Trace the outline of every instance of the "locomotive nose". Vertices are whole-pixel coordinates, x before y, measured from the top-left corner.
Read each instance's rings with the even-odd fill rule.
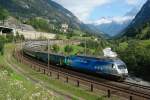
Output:
[[[118,69],[118,74],[119,74],[123,77],[128,77],[128,71],[126,66],[124,65],[116,65],[118,66],[117,71]]]
[[[128,76],[128,74],[126,73],[122,74],[121,73],[122,78],[126,79]]]

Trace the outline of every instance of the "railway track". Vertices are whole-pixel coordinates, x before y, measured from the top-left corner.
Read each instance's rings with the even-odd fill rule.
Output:
[[[150,92],[150,86],[146,86],[142,85],[129,82],[123,82],[123,84],[130,85],[130,86],[134,86],[138,87],[142,89],[149,90]]]
[[[128,82],[124,82],[120,83],[106,80],[84,74],[70,70],[54,66],[50,65],[50,68],[47,67],[47,64],[40,62],[37,60],[27,56],[23,56],[23,59],[31,64],[33,65],[31,66],[35,66],[35,65],[44,70],[49,73],[50,72],[54,72],[59,74],[57,75],[63,75],[64,77],[68,76],[68,77],[73,79],[77,81],[78,85],[84,82],[86,82],[86,85],[89,85],[89,83],[91,87],[90,87],[93,92],[93,86],[94,88],[95,89],[101,89],[106,91],[109,90],[108,92],[109,92],[113,94],[122,96],[128,98],[130,98],[130,100],[149,100],[150,98],[150,87],[140,85]],[[22,57],[19,52],[17,55],[18,55],[17,57],[18,59],[22,59]],[[114,92],[116,93],[113,93]]]

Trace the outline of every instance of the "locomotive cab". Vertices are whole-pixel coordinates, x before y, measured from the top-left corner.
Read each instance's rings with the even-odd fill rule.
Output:
[[[115,67],[120,77],[121,75],[122,78],[126,78],[128,75],[128,71],[126,66],[123,62],[119,63],[121,62],[118,63],[118,62],[114,64]]]

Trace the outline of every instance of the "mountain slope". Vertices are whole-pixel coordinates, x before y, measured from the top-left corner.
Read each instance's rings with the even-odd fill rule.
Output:
[[[135,18],[131,23],[123,32],[123,36],[130,37],[132,37],[137,38],[142,37],[143,40],[145,36],[145,39],[150,33],[148,31],[148,27],[150,27],[149,25],[150,23],[150,0],[148,0],[144,5],[138,14],[137,14]]]
[[[48,22],[56,26],[60,25],[64,23],[66,23],[68,24],[70,28],[77,29],[83,31],[88,32],[90,33],[94,31],[90,29],[89,28],[89,27],[81,22],[80,20],[69,11],[60,5],[56,3],[51,0],[0,0],[0,6],[8,10],[11,14],[11,15],[16,17],[20,19],[27,20],[30,18],[37,17],[41,17],[47,20],[48,20]]]
[[[120,31],[127,27],[131,21],[132,20],[126,20],[128,21],[124,21],[123,23],[118,23],[114,21],[110,22],[112,23],[101,24],[96,26],[97,28],[108,35],[112,37],[118,35]]]

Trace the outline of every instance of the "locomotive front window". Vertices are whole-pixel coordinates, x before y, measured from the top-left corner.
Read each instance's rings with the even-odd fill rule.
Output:
[[[126,69],[126,66],[124,65],[118,65],[118,69]]]

